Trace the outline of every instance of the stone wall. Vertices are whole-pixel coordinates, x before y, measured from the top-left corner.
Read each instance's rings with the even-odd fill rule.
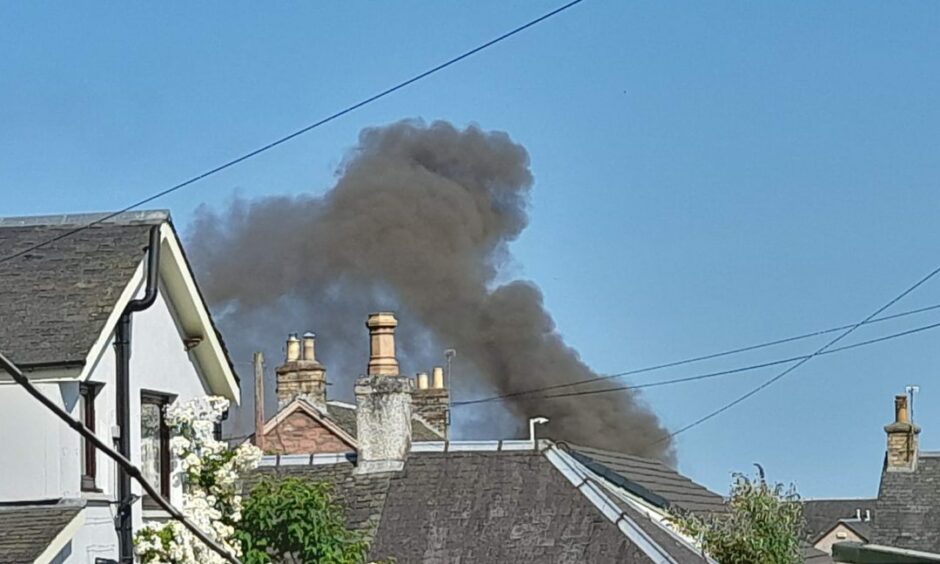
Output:
[[[342,440],[330,430],[308,414],[298,410],[292,413],[269,432],[265,434],[265,452],[272,454],[300,454],[323,453],[338,453],[352,451],[353,447]]]

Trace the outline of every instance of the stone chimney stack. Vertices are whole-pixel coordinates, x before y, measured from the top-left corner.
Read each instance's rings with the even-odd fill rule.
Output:
[[[326,410],[326,381],[325,377],[326,369],[315,359],[315,335],[309,332],[304,334],[302,343],[295,333],[288,337],[286,349],[286,356],[284,364],[276,368],[276,390],[279,410],[283,408],[297,398],[301,398],[322,409]]]
[[[438,366],[433,368],[429,387],[428,373],[419,373],[416,378],[417,388],[413,396],[413,411],[430,424],[443,438],[447,438],[450,402],[449,391],[445,386],[443,367]]]
[[[366,324],[370,334],[370,356],[367,368],[367,375],[374,375],[397,376],[400,372],[395,349],[395,329],[398,323],[393,313],[387,312],[377,312],[369,315]]]
[[[355,474],[398,471],[402,469],[411,445],[412,431],[412,396],[414,389],[414,382],[408,377],[385,375],[362,376],[355,384],[357,427],[357,440],[359,445]]]
[[[909,413],[908,404],[908,396],[898,394],[895,398],[895,421],[884,427],[887,437],[887,447],[885,467],[887,471],[897,471],[902,472],[915,470],[918,456],[918,436],[920,432],[920,428],[912,423]]]

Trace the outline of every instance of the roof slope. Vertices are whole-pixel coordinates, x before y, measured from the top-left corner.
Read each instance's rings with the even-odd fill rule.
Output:
[[[357,425],[356,408],[355,406],[332,401],[327,403],[327,416],[353,437],[357,437]],[[412,441],[440,441],[443,437],[433,430],[424,422],[419,419],[413,418],[412,423]]]
[[[81,505],[47,505],[43,506],[28,506],[0,507],[0,564],[33,562],[49,547],[60,533],[78,516],[82,509]]]
[[[372,557],[394,557],[400,562],[488,562],[650,562],[649,558],[627,540],[614,525],[602,518],[595,507],[576,490],[539,452],[495,453],[468,453],[435,453],[412,456],[401,473],[392,478],[381,521],[372,551]]]
[[[809,499],[803,501],[803,514],[805,522],[804,531],[806,539],[813,540],[827,532],[840,521],[856,518],[859,513],[864,517],[868,510],[873,516],[876,500],[869,498],[852,498],[850,499]]]
[[[916,470],[912,472],[883,471],[876,506],[876,517],[873,521],[871,543],[928,552],[940,552],[940,453],[921,452],[918,458]]]
[[[402,472],[354,476],[351,463],[271,467],[261,467],[254,476],[277,475],[302,476],[335,483],[338,499],[346,506],[348,526],[365,533],[372,542],[370,558],[394,557],[399,564],[468,562],[481,563],[536,562],[649,563],[653,560],[642,551],[540,452],[528,451],[485,451],[411,452]],[[661,527],[630,509],[635,515],[630,515],[652,540],[667,550],[678,564],[691,564],[703,560],[663,531]]]
[[[599,464],[629,482],[621,485],[633,493],[658,506],[673,506],[692,512],[707,513],[722,512],[726,510],[723,497],[683,476],[660,461],[623,454],[617,452],[570,444],[571,453],[581,462],[596,472]]]
[[[0,263],[0,339],[5,353],[16,363],[25,365],[79,363],[84,361],[88,352],[102,331],[110,313],[144,256],[150,227],[166,220],[166,214],[150,212],[122,216],[122,221],[99,224],[59,240],[16,259]],[[90,221],[84,216],[60,216],[40,218],[0,218],[0,248],[4,257],[75,229],[75,225]]]
[[[244,485],[247,492],[263,478],[272,476],[305,478],[318,482],[327,482],[333,484],[335,500],[344,508],[347,527],[364,535],[371,542],[374,537],[383,509],[391,474],[378,474],[359,476],[352,474],[354,465],[350,462],[336,464],[295,466],[259,467]]]

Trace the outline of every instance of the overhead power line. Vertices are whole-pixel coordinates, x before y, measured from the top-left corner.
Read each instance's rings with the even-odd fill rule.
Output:
[[[447,68],[573,7],[585,0],[573,0],[478,46],[462,53],[410,78],[402,81],[380,92],[344,108],[330,115],[222,164],[131,204],[117,211],[4,257],[0,259],[0,264],[12,260],[111,219],[120,214],[134,209],[177,191],[265,152],[367,105]]]
[[[60,419],[77,432],[86,440],[93,444],[95,448],[114,460],[124,471],[138,481],[146,493],[164,510],[169,514],[171,518],[179,522],[189,530],[201,541],[225,560],[233,564],[240,564],[239,560],[207,535],[164,498],[156,488],[145,479],[140,469],[133,465],[129,460],[106,444],[100,439],[82,423],[75,419],[43,394],[39,392],[22,372],[13,362],[0,353],[0,367],[9,374],[17,384],[24,388],[27,393],[56,415]]]
[[[618,373],[604,375],[570,382],[535,388],[453,403],[453,407],[485,403],[560,389],[616,379],[638,374],[656,371],[742,353],[828,334],[853,327],[851,324],[832,328],[746,346],[724,351],[636,369]],[[940,308],[940,303],[870,320],[865,324],[872,324],[935,310]],[[754,365],[755,369],[775,365],[774,364]],[[629,387],[617,389],[634,389]],[[737,369],[733,372],[743,371]]]
[[[733,374],[786,364],[808,359],[813,355],[801,355],[732,369],[685,377],[646,383],[593,390],[584,390],[539,396],[534,399],[547,399],[593,395],[626,390],[635,390],[705,380]],[[824,351],[820,355],[828,355],[903,337],[940,327],[940,322],[923,326],[896,333]]]
[[[814,358],[823,354],[833,346],[863,325],[872,321],[873,319],[940,273],[940,265],[933,270],[863,319],[817,349],[811,354],[800,360],[741,396],[700,418],[682,427],[663,436],[647,445],[652,446],[666,441],[693,428],[698,426],[743,402],[790,374]]]

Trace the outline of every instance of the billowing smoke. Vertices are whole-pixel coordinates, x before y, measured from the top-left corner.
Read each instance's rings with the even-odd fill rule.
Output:
[[[518,237],[527,224],[527,202],[533,182],[526,150],[501,132],[486,132],[474,126],[461,130],[445,122],[404,121],[387,126],[365,129],[339,169],[337,184],[322,196],[306,195],[237,200],[221,213],[201,207],[188,235],[203,290],[213,307],[237,363],[247,362],[253,350],[265,350],[269,367],[281,361],[281,345],[288,332],[312,330],[318,332],[318,357],[327,367],[331,398],[349,397],[352,381],[364,371],[367,358],[366,316],[369,311],[395,310],[401,320],[398,341],[403,372],[413,373],[441,363],[444,348],[456,348],[451,386],[455,401],[491,394],[507,393],[594,377],[595,373],[562,340],[535,284],[521,280],[498,285],[498,276],[509,258],[507,244]],[[665,433],[657,419],[632,393],[624,392],[555,399],[522,396],[506,401],[453,408],[453,421],[457,436],[479,438],[522,437],[526,419],[537,414],[551,418],[547,434],[559,439],[671,460],[671,443],[649,445]],[[239,373],[249,376],[251,368],[239,363]]]

